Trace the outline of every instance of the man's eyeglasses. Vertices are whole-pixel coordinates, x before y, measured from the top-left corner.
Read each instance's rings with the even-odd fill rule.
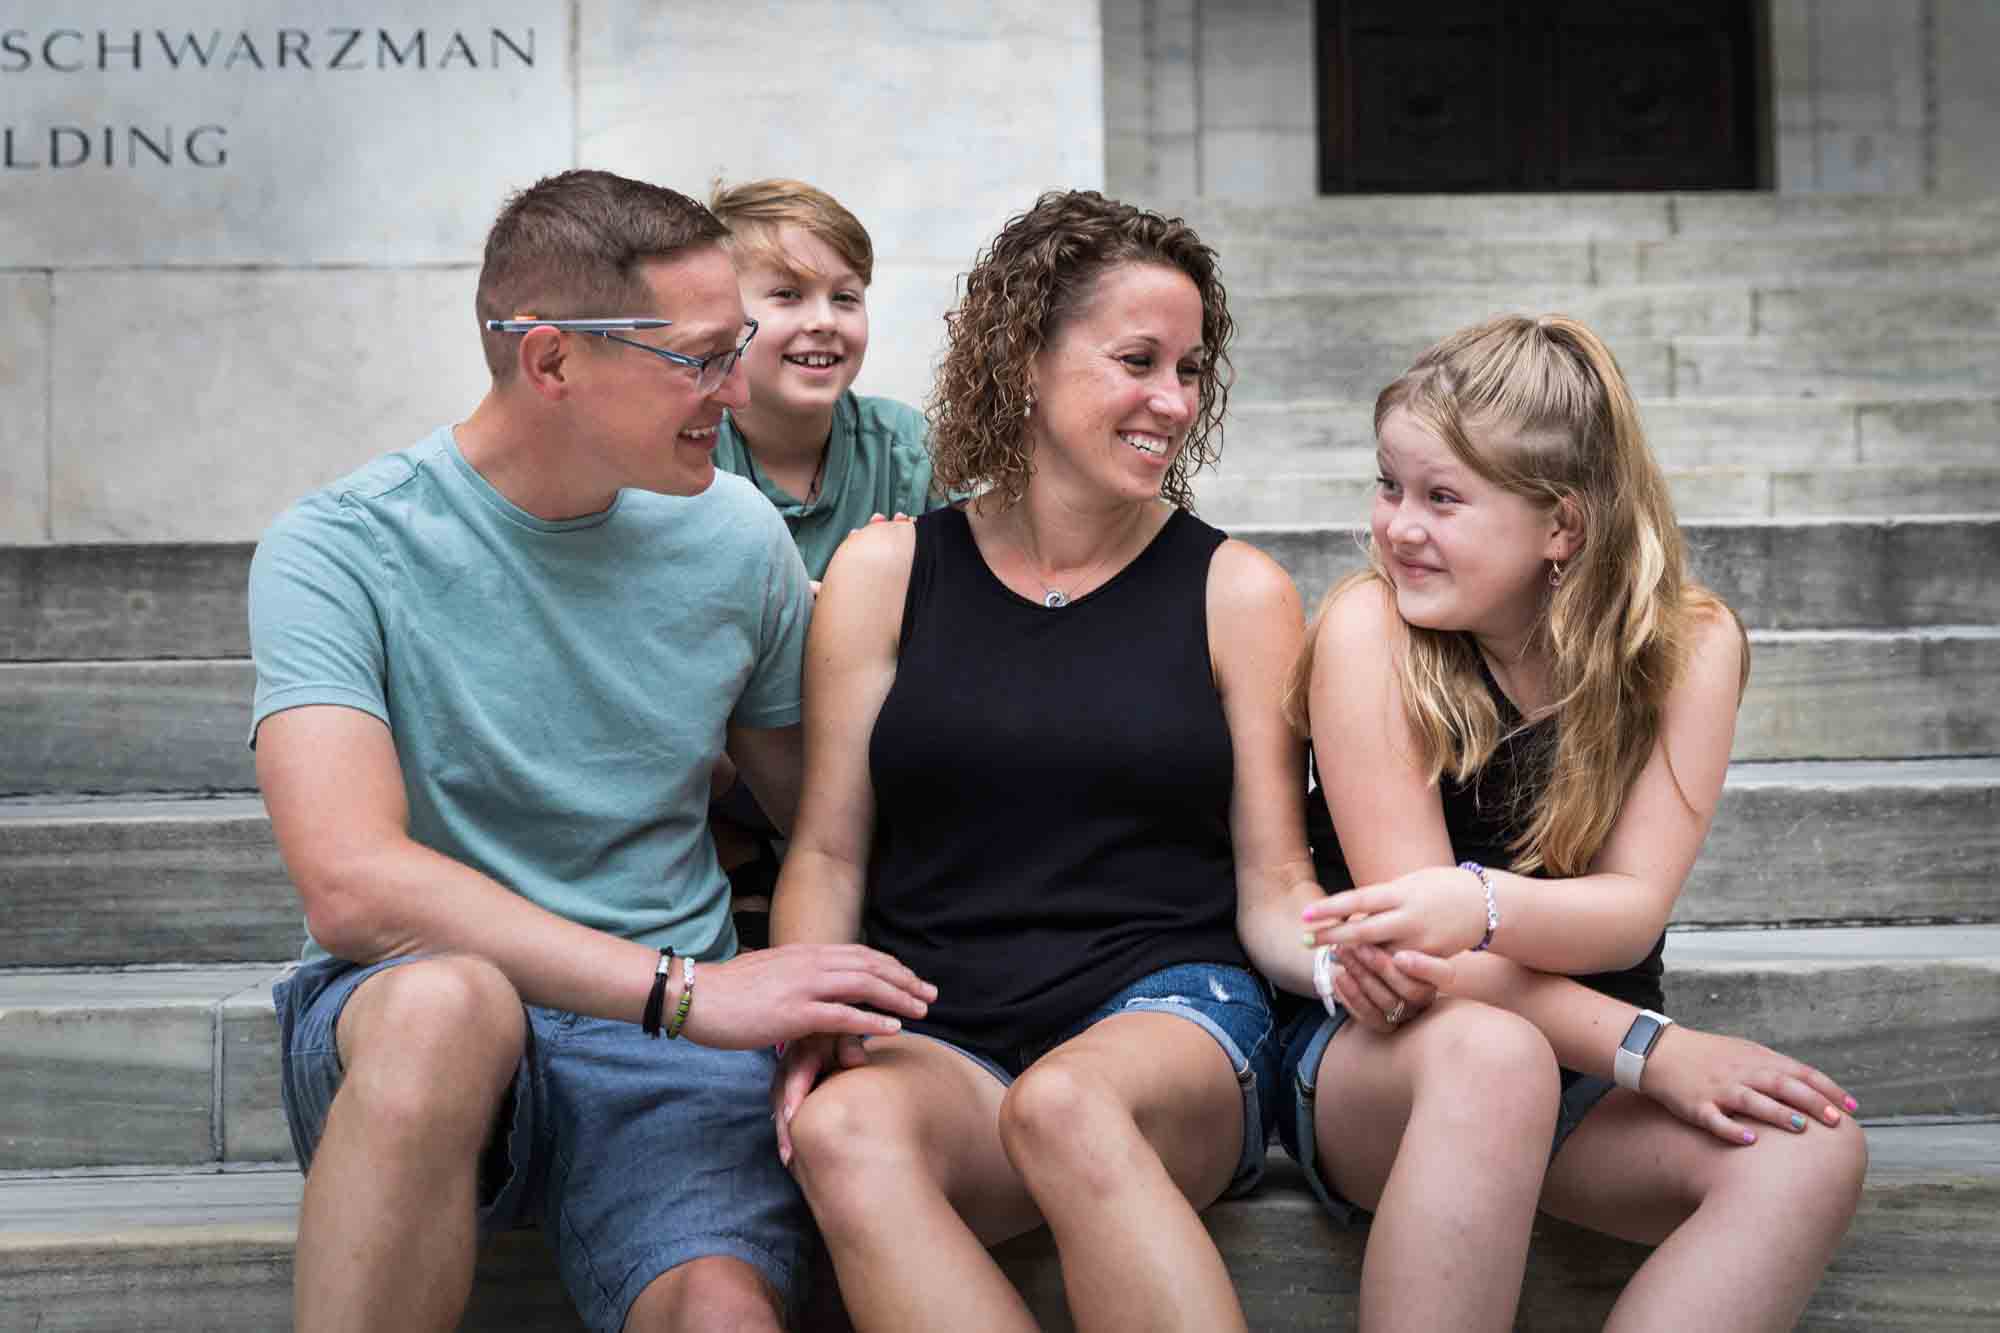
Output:
[[[696,373],[696,388],[703,394],[712,393],[722,385],[755,336],[759,322],[747,318],[742,342],[730,349],[699,358],[624,337],[619,333],[669,327],[673,321],[648,317],[623,318],[487,320],[485,327],[492,332],[524,334],[539,327],[589,334],[645,351],[677,365],[692,368]]]

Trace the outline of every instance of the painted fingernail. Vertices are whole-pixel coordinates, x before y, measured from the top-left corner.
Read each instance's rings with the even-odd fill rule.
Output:
[[[1847,1096],[1844,1100],[1845,1108],[1850,1114],[1858,1110],[1858,1102],[1851,1096]]]
[[[1301,940],[1303,947],[1310,949],[1316,947],[1318,942],[1314,931],[1310,930],[1302,931]]]
[[[1824,1111],[1824,1118],[1829,1125],[1837,1125],[1840,1120],[1840,1113],[1838,1109],[1828,1106]]]
[[[1754,1144],[1757,1140],[1753,1131],[1745,1130],[1742,1134],[1742,1142],[1745,1144]]]
[[[1804,1116],[1794,1112],[1790,1117],[1790,1124],[1792,1129],[1796,1132],[1803,1132],[1806,1126],[1806,1121]]]

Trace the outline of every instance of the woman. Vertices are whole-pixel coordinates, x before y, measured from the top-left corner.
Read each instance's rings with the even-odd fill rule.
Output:
[[[1752,1043],[1665,1025],[1660,977],[1664,929],[1721,796],[1749,647],[1734,613],[1688,579],[1681,535],[1627,385],[1605,344],[1574,320],[1506,317],[1463,331],[1435,346],[1376,400],[1379,480],[1368,569],[1331,592],[1292,680],[1291,709],[1310,729],[1324,804],[1308,819],[1321,882],[1342,890],[1304,910],[1308,942],[1330,947],[1344,964],[1324,1017],[1311,1011],[1288,1028],[1281,1086],[1301,1089],[1279,1129],[1337,1218],[1380,1204],[1446,1218],[1465,1182],[1426,1169],[1425,1146],[1402,1141],[1401,1107],[1380,1071],[1431,1019],[1410,1020],[1438,986],[1532,1019],[1563,1066],[1559,1119],[1539,1205],[1557,1217],[1657,1248],[1624,1291],[1609,1322],[1615,1328],[1789,1329],[1804,1306],[1855,1210],[1867,1155],[1849,1097],[1822,1073]],[[1507,1326],[1470,1306],[1443,1318],[1423,1302],[1467,1300],[1472,1292],[1419,1279],[1439,1272],[1441,1226],[1371,1240],[1363,1319],[1372,1327]],[[1410,1025],[1392,1036],[1343,1023],[1348,1016]]]
[[[806,796],[773,908],[776,941],[870,939],[937,982],[938,1000],[900,1035],[859,1045],[812,1038],[787,1051],[773,1097],[782,1146],[825,1234],[849,1313],[859,1329],[1033,1329],[1032,1317],[985,1247],[1047,1222],[1059,1250],[1070,1309],[1079,1328],[1243,1329],[1233,1285],[1196,1212],[1259,1177],[1267,1124],[1258,1095],[1274,1055],[1268,997],[1236,938],[1236,914],[1275,901],[1286,953],[1298,956],[1296,910],[1315,897],[1298,804],[1304,757],[1278,706],[1285,674],[1302,640],[1302,610],[1288,578],[1268,559],[1187,513],[1189,471],[1214,457],[1231,325],[1213,255],[1185,225],[1086,193],[1051,193],[1009,222],[966,280],[931,409],[938,484],[979,499],[849,536],[827,572],[808,645]]]

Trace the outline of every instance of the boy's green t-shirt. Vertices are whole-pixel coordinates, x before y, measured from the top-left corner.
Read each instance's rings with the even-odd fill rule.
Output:
[[[849,389],[836,403],[820,494],[808,504],[776,487],[756,466],[734,421],[725,415],[714,453],[715,466],[750,480],[781,513],[812,579],[821,579],[838,546],[852,530],[866,525],[875,513],[891,517],[900,511],[913,517],[945,503],[945,497],[931,496],[932,464],[925,444],[926,424],[921,412],[893,399],[859,396]]]

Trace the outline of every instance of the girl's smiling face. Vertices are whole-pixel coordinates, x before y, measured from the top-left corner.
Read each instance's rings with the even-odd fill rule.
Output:
[[[1399,612],[1409,624],[1439,631],[1465,631],[1487,640],[1509,643],[1523,639],[1539,617],[1547,594],[1550,561],[1566,557],[1572,545],[1555,508],[1508,490],[1478,474],[1406,409],[1396,408],[1383,421],[1378,434],[1378,479],[1371,520],[1372,539],[1394,584]],[[1506,447],[1506,430],[1472,430],[1479,448]]]

